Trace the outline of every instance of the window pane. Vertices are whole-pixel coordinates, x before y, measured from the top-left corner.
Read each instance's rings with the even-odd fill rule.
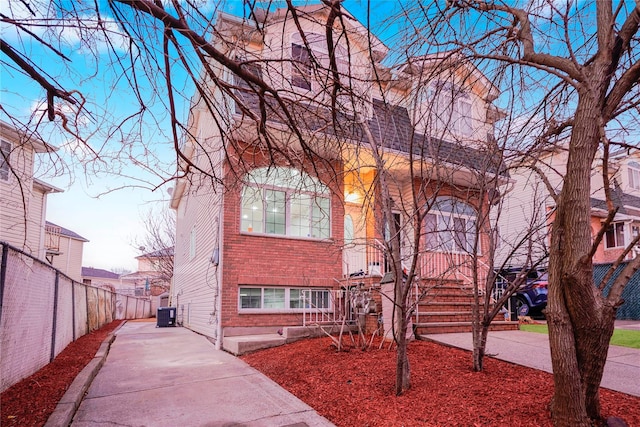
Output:
[[[624,223],[617,223],[616,225],[615,223],[616,233],[616,246],[620,247],[624,247],[625,243],[624,234]]]
[[[299,194],[290,196],[290,221],[289,232],[291,236],[306,237],[310,236],[310,206],[311,196],[304,194]]]
[[[466,136],[470,136],[472,133],[471,108],[471,103],[466,99],[459,99],[458,105],[459,111],[458,124],[459,122],[459,131],[461,135]]]
[[[285,289],[264,288],[264,309],[270,308],[285,309]]]
[[[608,248],[612,248],[616,246],[615,243],[615,236],[614,229],[613,225],[609,225],[606,232],[606,247]]]
[[[456,250],[460,251],[464,251],[468,250],[468,241],[466,231],[466,221],[462,218],[453,218],[455,245]]]
[[[263,216],[264,204],[262,198],[262,189],[253,187],[245,186],[242,198],[242,212],[241,231],[252,232],[263,232]]]
[[[286,232],[286,212],[285,208],[286,206],[286,195],[284,191],[267,190],[265,191],[266,211],[265,220],[266,233],[273,234],[280,234],[284,235]]]
[[[345,244],[350,244],[354,242],[355,234],[354,225],[353,220],[351,216],[347,214],[344,219],[344,238]]]
[[[298,289],[290,289],[289,306],[290,308],[295,309],[303,308],[304,307],[302,290]]]
[[[437,233],[436,229],[437,219],[436,215],[432,214],[427,214],[425,217],[425,234],[426,232],[425,240],[426,248],[434,251],[437,247]]]
[[[321,238],[330,238],[330,208],[329,206],[330,202],[328,198],[316,197],[312,206],[312,237]]]
[[[292,53],[291,84],[294,86],[309,90],[311,89],[311,84],[312,64],[311,64],[309,52],[305,46],[300,45],[293,43],[291,46]]]
[[[449,251],[453,250],[454,246],[453,226],[451,216],[447,215],[443,215],[438,218],[438,236],[441,249]]]
[[[261,308],[261,288],[240,288],[239,292],[240,304],[240,308]]]
[[[311,290],[311,308],[329,308],[329,292],[326,290]]]
[[[9,163],[11,148],[11,144],[5,141],[1,141],[0,146],[0,180],[8,181],[9,176]]]

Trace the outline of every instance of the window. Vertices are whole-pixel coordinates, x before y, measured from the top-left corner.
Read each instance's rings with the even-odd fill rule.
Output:
[[[328,188],[318,180],[300,171],[289,168],[272,167],[255,169],[245,176],[245,186],[242,193],[241,231],[248,232],[297,237],[306,237],[322,239],[330,237],[330,200]]]
[[[240,310],[254,310],[283,312],[284,311],[299,312],[305,309],[318,309],[326,310],[332,308],[330,290],[324,289],[296,288],[254,287],[240,287],[239,292],[239,306]]]
[[[292,43],[291,48],[292,55],[291,72],[291,85],[304,89],[311,90],[312,66],[311,59],[309,50],[303,44]]]
[[[640,190],[640,165],[636,162],[630,162],[628,165],[629,182],[629,186],[634,189]]]
[[[435,128],[441,131],[447,129],[460,135],[468,137],[472,135],[473,131],[472,107],[469,95],[456,85],[449,83],[438,81],[431,86],[431,102],[435,102],[435,107],[434,112],[436,116],[435,121]]]
[[[473,251],[476,235],[476,213],[473,207],[452,197],[438,197],[431,210],[425,217],[425,228],[426,236],[425,241],[428,249],[436,251],[449,252],[469,252]]]
[[[353,220],[351,216],[351,215],[347,214],[344,219],[344,239],[345,245],[348,245],[354,243],[355,233]]]
[[[0,141],[0,181],[9,181],[9,175],[10,171],[9,162],[11,150],[11,144],[6,141]]]
[[[606,232],[605,245],[606,248],[612,248],[623,247],[625,246],[624,231],[624,223],[618,222],[609,225]]]

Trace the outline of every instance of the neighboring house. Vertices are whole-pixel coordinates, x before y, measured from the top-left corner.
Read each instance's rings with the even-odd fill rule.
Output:
[[[122,287],[119,274],[107,270],[90,267],[82,267],[82,283],[90,286],[108,289],[114,292],[133,295],[133,289],[130,293],[127,289],[122,289]]]
[[[173,270],[173,264],[174,248],[167,248],[150,252],[136,257],[138,264],[138,270],[133,273],[122,275],[121,278],[122,283],[126,285],[128,289],[134,289],[135,295],[138,296],[147,295],[156,296],[169,291],[171,284],[171,278]]]
[[[54,148],[27,131],[17,129],[7,123],[0,121],[0,241],[4,241],[40,259],[45,259],[45,221],[47,198],[48,194],[63,191],[34,177],[34,167],[35,155],[54,152]]]
[[[523,167],[509,170],[513,186],[505,193],[499,226],[501,242],[497,259],[513,266],[520,266],[527,263],[527,253],[531,247],[533,261],[544,254],[549,243],[548,233],[554,217],[554,202],[539,175],[530,168]],[[608,164],[608,177],[611,187],[611,196],[613,204],[618,210],[593,258],[594,263],[609,263],[615,261],[623,250],[640,231],[640,150],[629,150],[625,149],[610,154]],[[568,152],[565,145],[561,144],[555,149],[539,155],[534,166],[544,174],[550,185],[558,191],[561,189],[567,161]],[[608,214],[603,187],[602,158],[596,157],[591,177],[591,211],[592,237],[596,236]],[[510,256],[513,242],[527,241],[516,256]],[[640,250],[636,248],[628,254],[627,260],[639,255]],[[530,230],[535,230],[530,238],[525,235]]]
[[[89,241],[87,239],[72,231],[48,221],[46,221],[46,235],[45,244],[47,261],[53,266],[77,282],[83,282],[82,268],[83,252],[84,243]]]
[[[594,263],[608,263],[616,261],[624,249],[640,232],[640,149],[632,150],[624,149],[610,155],[608,163],[609,180],[612,186],[611,197],[614,207],[618,208],[612,224],[608,228],[604,239],[594,255]],[[598,166],[592,178],[592,233],[594,237],[607,215],[606,200],[603,189],[602,168]],[[628,254],[626,259],[632,259],[640,254],[640,243]]]
[[[346,116],[339,117],[344,129],[332,128],[331,114],[325,123],[309,120],[305,138],[312,140],[321,131],[331,138],[349,141],[325,168],[303,161],[295,168],[283,161],[273,165],[267,155],[253,149],[256,123],[229,98],[220,94],[220,105],[230,105],[229,116],[211,117],[210,108],[196,96],[192,103],[189,134],[182,149],[191,163],[220,179],[215,181],[197,171],[177,181],[170,204],[177,212],[175,258],[172,300],[183,325],[214,339],[219,346],[226,335],[276,330],[281,327],[302,325],[308,313],[333,311],[336,291],[349,285],[351,276],[374,285],[388,269],[381,242],[386,238],[379,203],[371,194],[378,194],[377,173],[364,136],[344,128],[352,128]],[[360,112],[386,156],[392,182],[388,183],[395,209],[392,220],[401,228],[403,259],[410,259],[414,227],[424,235],[418,274],[424,282],[446,277],[468,286],[472,273],[466,266],[451,270],[452,258],[463,265],[473,244],[478,206],[489,201],[476,196],[474,171],[483,168],[494,174],[499,171],[499,161],[492,161],[478,148],[491,145],[494,123],[502,114],[491,104],[499,93],[473,65],[441,56],[421,56],[390,71],[380,63],[389,50],[375,37],[366,38],[367,31],[356,19],[348,19],[350,39],[349,62],[356,64],[363,82],[373,73],[370,63],[389,78],[383,85],[359,88],[369,99]],[[234,38],[241,47],[228,55],[245,52],[247,56],[291,65],[291,57],[303,65],[286,67],[277,75],[269,76],[255,65],[252,72],[263,75],[276,87],[286,88],[291,97],[320,90],[312,74],[307,50],[290,15],[283,10],[257,17],[265,37],[249,36],[256,24],[223,14],[218,16],[217,29]],[[314,49],[323,49],[327,8],[323,6],[300,7],[300,21]],[[422,224],[413,224],[410,196],[418,187],[426,199],[439,194]],[[275,111],[268,119],[268,126],[283,128],[282,141],[293,140]],[[242,91],[242,82],[237,81],[238,93],[255,112],[258,104],[251,93]],[[410,151],[424,174],[411,180],[408,164]],[[246,150],[240,154],[227,140],[241,141]],[[337,39],[336,51],[348,52],[343,38]],[[221,137],[219,125],[232,122],[225,136]],[[431,74],[431,81],[419,81],[416,76]],[[231,49],[230,44],[215,43],[225,49]],[[226,159],[221,153],[234,150]],[[302,101],[291,108],[304,108]],[[483,237],[479,247],[488,247]],[[480,254],[485,263],[486,250]],[[220,77],[234,80],[225,73]],[[428,113],[434,106],[440,110]]]

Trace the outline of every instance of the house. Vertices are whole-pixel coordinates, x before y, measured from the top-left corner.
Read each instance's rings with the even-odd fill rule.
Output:
[[[46,220],[45,225],[45,238],[46,259],[51,265],[77,282],[83,282],[82,266],[84,243],[90,241],[73,231]]]
[[[173,269],[173,262],[174,248],[170,247],[148,252],[136,257],[138,264],[138,271],[131,273],[122,275],[120,278],[123,284],[129,289],[133,289],[136,296],[148,295],[157,296],[169,291],[171,284],[171,280]]]
[[[608,263],[615,262],[623,251],[640,232],[640,149],[622,149],[610,154],[608,161],[608,179],[612,186],[611,191],[612,202],[618,210],[607,230],[604,238],[593,257],[595,263]],[[607,217],[607,209],[603,187],[602,166],[596,167],[592,179],[591,217],[592,223],[592,232],[594,236],[601,227],[602,223]],[[627,261],[640,255],[640,243],[626,256]]]
[[[102,269],[90,267],[82,267],[82,284],[89,285],[95,287],[108,289],[116,293],[134,295],[133,289],[128,293],[129,289],[123,289],[120,279],[120,275],[110,271]]]
[[[34,177],[34,164],[36,160],[36,155],[55,152],[55,148],[40,139],[34,134],[26,130],[17,128],[7,123],[0,121],[0,207],[0,240],[8,243],[29,254],[41,259],[45,259],[45,222],[47,199],[48,194],[61,192],[61,190]]]
[[[345,20],[344,37],[334,37],[339,72],[357,95],[357,102],[347,96],[339,99],[344,108],[333,115],[319,100],[327,99],[321,73],[316,73],[311,56],[327,65],[326,19],[330,10],[324,5],[298,7],[299,28],[285,9],[254,14],[254,22],[222,13],[217,17],[214,43],[228,55],[246,59],[246,70],[267,80],[283,97],[280,101],[270,98],[260,100],[248,84],[221,70],[218,77],[237,87],[232,94],[211,88],[219,108],[214,109],[197,94],[193,99],[188,130],[182,150],[188,160],[179,164],[179,174],[170,203],[177,213],[173,288],[171,297],[181,324],[213,339],[224,348],[228,338],[242,334],[273,333],[282,328],[321,323],[325,314],[337,314],[342,291],[360,283],[375,287],[390,268],[384,242],[390,240],[391,220],[399,232],[403,266],[418,255],[417,273],[422,284],[448,281],[457,287],[468,286],[473,275],[469,254],[476,245],[487,248],[487,237],[478,221],[478,208],[489,203],[487,195],[478,190],[481,171],[501,181],[500,159],[492,154],[494,124],[502,115],[492,103],[499,92],[474,66],[453,55],[430,55],[415,57],[391,69],[381,64],[389,50],[354,18]],[[394,209],[387,221],[382,209],[380,177],[384,175]],[[264,117],[270,132],[268,140],[256,130]],[[480,252],[480,275],[486,273],[486,250]],[[415,221],[416,206],[426,213],[420,223]],[[299,128],[291,129],[290,119],[301,118]],[[381,76],[377,83],[369,82],[375,70]],[[293,113],[289,118],[280,103],[288,105]],[[422,238],[416,249],[416,231]],[[382,153],[377,164],[374,151]],[[224,36],[235,43],[225,43]]]
[[[520,266],[544,257],[547,251],[549,230],[554,217],[554,203],[543,180],[528,166],[510,169],[511,186],[505,193],[499,226],[501,237],[498,260],[516,266]],[[594,263],[612,263],[619,257],[623,250],[640,231],[640,150],[623,149],[610,154],[607,164],[613,204],[618,210],[602,241],[593,256]],[[565,144],[561,143],[556,147],[538,155],[534,165],[545,177],[549,184],[557,191],[561,189],[568,153]],[[594,161],[591,177],[591,212],[592,236],[595,237],[608,215],[603,179],[602,156],[598,156]],[[637,256],[640,251],[636,248],[627,255],[627,260]],[[514,253],[514,242],[527,242],[527,243]]]

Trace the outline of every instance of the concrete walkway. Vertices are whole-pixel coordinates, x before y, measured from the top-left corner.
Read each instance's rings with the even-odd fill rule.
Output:
[[[223,351],[215,350],[213,344],[204,337],[184,328],[157,328],[152,322],[127,322],[118,331],[104,364],[95,377],[73,418],[72,427],[126,426],[217,426],[245,426],[249,427],[276,426],[334,426],[329,421],[319,415],[309,406],[239,359]]]
[[[486,353],[498,359],[552,373],[552,368],[548,336],[545,334],[521,331],[489,331]],[[602,387],[622,392],[631,395],[640,396],[640,349],[635,349],[617,346],[610,346],[601,384]],[[444,344],[469,350],[473,349],[471,333],[451,333],[443,334],[424,335],[425,338]],[[635,329],[636,324],[640,325],[640,322],[625,324],[622,328]]]

